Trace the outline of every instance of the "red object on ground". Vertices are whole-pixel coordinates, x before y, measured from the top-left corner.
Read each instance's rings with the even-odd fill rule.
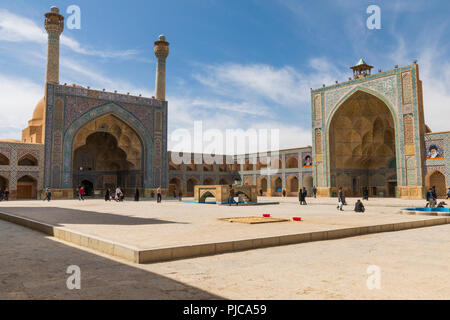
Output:
[[[270,217],[272,215],[268,214],[263,214],[263,217]]]
[[[293,220],[296,221],[302,221],[302,218],[300,217],[293,217]]]

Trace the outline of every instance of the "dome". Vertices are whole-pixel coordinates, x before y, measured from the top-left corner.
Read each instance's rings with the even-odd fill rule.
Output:
[[[43,97],[37,104],[34,110],[32,120],[42,120],[44,119],[45,101],[45,97]]]

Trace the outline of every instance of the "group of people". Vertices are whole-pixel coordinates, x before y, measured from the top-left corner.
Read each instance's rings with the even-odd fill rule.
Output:
[[[306,201],[307,191],[305,187],[303,187],[303,188],[299,190],[299,195],[298,193],[300,205],[307,205]]]
[[[173,198],[176,199],[178,194],[178,197],[179,201],[182,201],[182,191],[181,189],[178,193],[177,191],[176,187],[173,191]]]
[[[111,192],[111,189],[109,188],[106,189],[105,196],[105,201],[111,201],[113,200],[117,202],[121,202],[123,201],[125,196],[120,186],[117,186],[114,192]]]
[[[338,204],[337,209],[340,211],[344,211],[343,208],[344,205],[347,205],[346,199],[342,187],[339,187],[338,192]],[[361,200],[359,198],[355,204],[354,211],[362,213],[365,212],[365,208]],[[364,187],[363,192],[363,200],[368,200],[368,189]]]
[[[0,188],[0,201],[4,201],[2,200],[8,201],[9,199],[9,190],[10,189],[6,188],[4,190]]]

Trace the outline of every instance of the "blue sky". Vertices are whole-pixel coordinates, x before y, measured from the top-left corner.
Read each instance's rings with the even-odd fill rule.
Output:
[[[450,33],[449,22],[450,2],[446,0],[406,1],[325,0],[317,1],[283,0],[267,0],[101,1],[48,1],[0,0],[0,109],[1,115],[0,138],[20,138],[22,130],[31,117],[34,106],[43,95],[45,72],[46,40],[43,25],[43,16],[53,4],[58,6],[65,17],[67,7],[76,3],[81,9],[81,30],[64,30],[61,48],[60,83],[75,83],[93,88],[149,96],[154,96],[155,62],[152,45],[160,33],[166,35],[171,51],[167,64],[167,82],[166,95],[169,102],[169,133],[178,128],[192,129],[194,120],[203,120],[204,128],[230,129],[237,128],[279,128],[281,135],[280,147],[286,148],[311,145],[310,120],[310,88],[345,80],[352,74],[348,68],[362,57],[370,64],[383,70],[392,69],[395,64],[406,65],[418,58],[421,78],[424,83],[425,117],[427,123],[433,131],[450,130],[448,112],[450,105]],[[367,7],[376,3],[381,9],[381,30],[370,30],[366,27]]]

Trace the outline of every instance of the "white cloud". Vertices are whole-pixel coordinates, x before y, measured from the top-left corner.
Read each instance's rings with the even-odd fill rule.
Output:
[[[0,41],[15,42],[27,42],[38,43],[44,45],[47,43],[47,34],[45,30],[37,25],[34,21],[25,17],[12,13],[4,9],[0,9]],[[137,50],[109,51],[104,50],[100,51],[82,46],[79,42],[72,38],[62,34],[61,37],[61,44],[76,53],[104,58],[127,58],[135,56],[139,53]]]
[[[21,139],[21,133],[22,129],[26,128],[28,120],[31,120],[33,111],[37,103],[44,95],[43,86],[33,82],[28,79],[0,74],[0,91],[1,103],[0,108],[2,116],[0,135],[0,139]]]

